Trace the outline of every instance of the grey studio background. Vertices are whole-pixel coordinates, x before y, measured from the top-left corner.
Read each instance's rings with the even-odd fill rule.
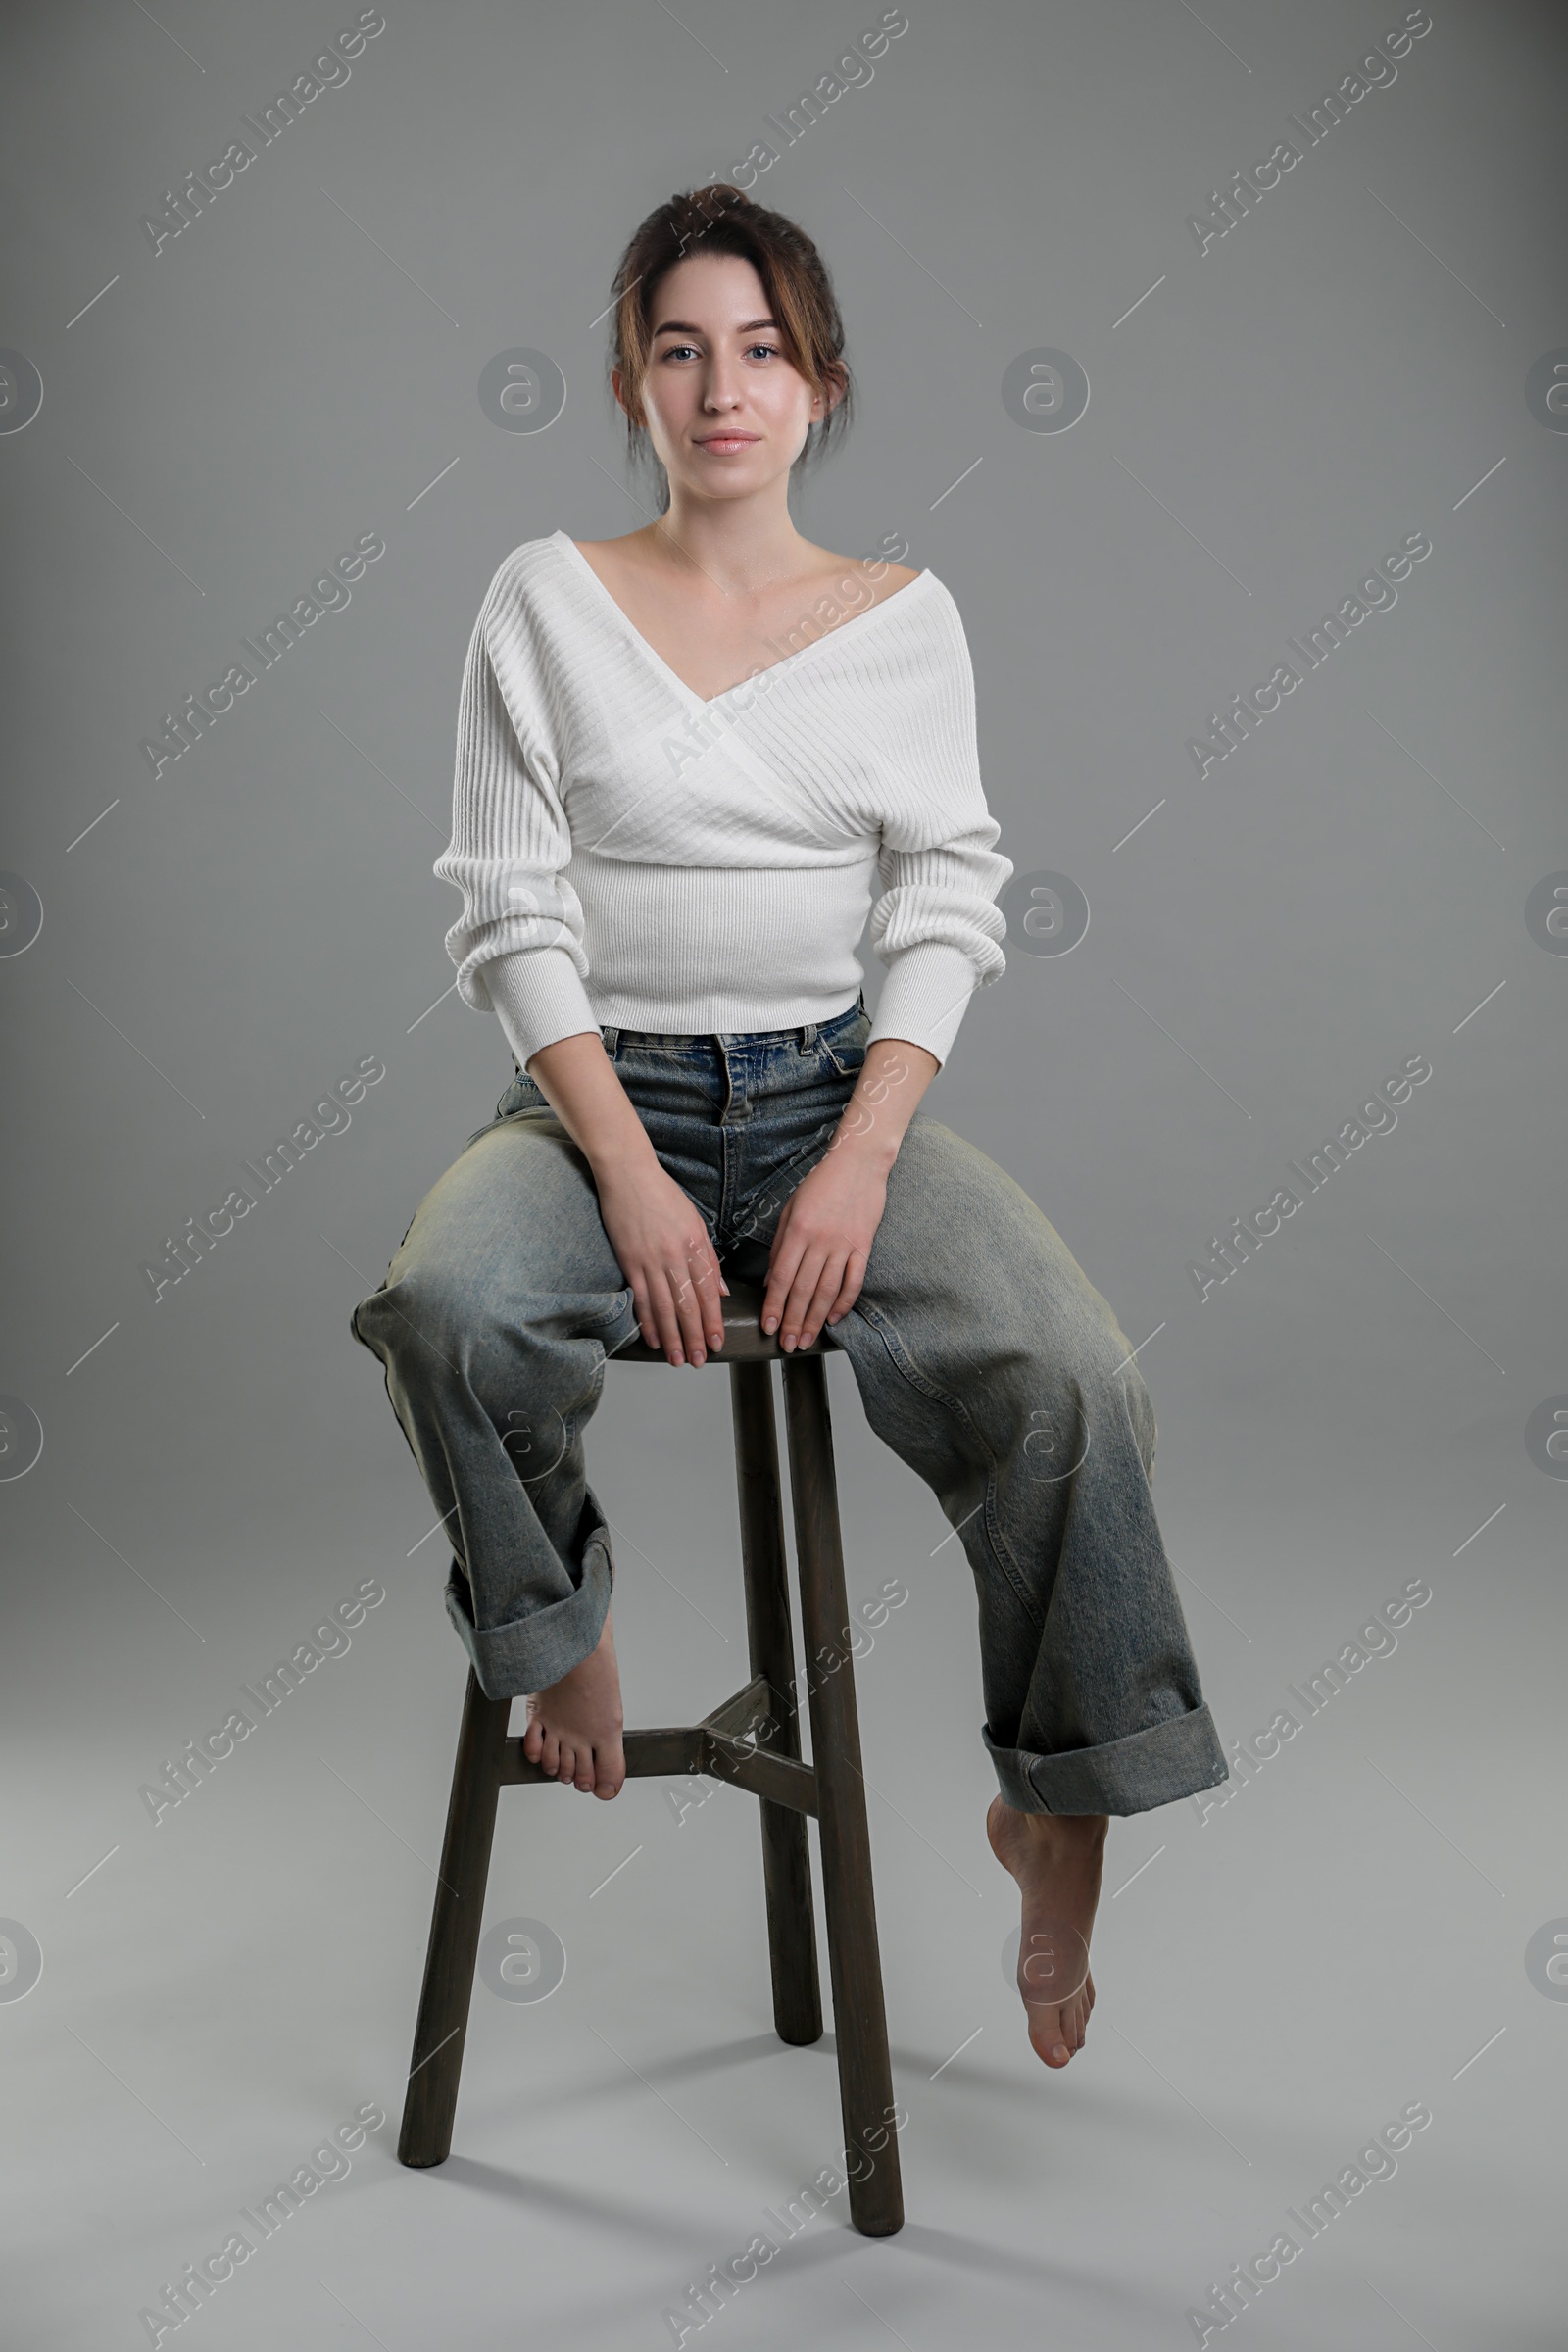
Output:
[[[1,2051],[8,2112],[8,2342],[102,2348],[172,2339],[181,2279],[346,2122],[386,2117],[176,2331],[211,2347],[896,2342],[1142,2350],[1240,2332],[1256,2347],[1559,2344],[1568,1881],[1561,1797],[1568,1333],[1560,1248],[1568,821],[1564,821],[1563,467],[1568,465],[1568,310],[1561,271],[1565,39],[1547,7],[1433,0],[1431,14],[1281,0],[908,7],[872,70],[809,112],[875,7],[608,0],[566,11],[392,0],[337,83],[270,142],[245,129],[352,26],[353,6],[21,5],[8,14],[4,142],[8,254],[0,451],[9,560]],[[476,1988],[453,2157],[414,2174],[394,2160],[466,1662],[439,1590],[448,1565],[378,1367],[349,1333],[427,1187],[491,1114],[512,1071],[500,1027],[453,995],[443,937],[458,900],[429,867],[447,838],[462,655],[501,557],[555,528],[615,536],[642,521],[602,385],[611,268],[654,204],[741,168],[760,142],[777,159],[750,176],[821,243],[846,313],[863,408],[847,449],[800,499],[801,527],[851,557],[904,540],[965,619],[987,792],[1016,876],[1004,983],[975,1002],[928,1101],[1038,1200],[1138,1345],[1160,1423],[1155,1488],[1206,1691],[1236,1765],[1222,1807],[1192,1802],[1113,1823],[1094,1946],[1099,2000],[1084,2053],[1049,2076],[1031,2054],[1004,1955],[1018,1913],[983,1839],[993,1780],[981,1744],[972,1582],[932,1495],[867,1431],[848,1365],[829,1362],[852,1602],[905,1586],[858,1674],[908,2220],[902,2235],[862,2240],[838,2196],[789,2231],[771,2224],[842,2147],[831,2034],[810,2051],[773,2038],[752,1801],[712,1786],[631,1782],[612,1807],[553,1789],[503,1796],[486,1923],[539,1922],[561,1940],[565,1973],[543,2001]],[[628,1723],[691,1721],[739,1681],[745,1655],[726,1382],[668,1373],[608,1380],[589,1470],[622,1539],[615,1590]],[[148,1787],[357,1592],[376,1595],[348,1643],[155,1822]],[[285,1179],[157,1297],[145,1271],[331,1088],[373,1079]],[[183,700],[212,688],[338,556],[380,542],[340,609],[322,613],[175,760]],[[1431,2114],[1312,2233],[1289,2216],[1411,2106]],[[493,386],[521,352],[560,370],[565,403],[542,430],[515,430]],[[692,2302],[709,2271],[771,2230],[780,2249],[754,2282]],[[185,177],[241,138],[257,150],[221,190],[169,218]],[[1412,1061],[1430,1072],[1386,1117],[1361,1107]],[[1283,2230],[1298,2250],[1249,2293],[1235,2283]],[[1367,1631],[1410,1588],[1425,1595],[1393,1636]]]

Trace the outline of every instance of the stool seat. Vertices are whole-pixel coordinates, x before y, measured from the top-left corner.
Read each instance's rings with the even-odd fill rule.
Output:
[[[705,1361],[729,1368],[751,1680],[694,1724],[623,1731],[627,1777],[706,1774],[758,1798],[775,2027],[782,2041],[805,2046],[823,2033],[807,1821],[817,1823],[851,2222],[867,2236],[896,2233],[905,2216],[878,1939],[822,1338],[789,1351],[760,1330],[761,1288],[736,1279],[722,1302],[725,1343]],[[450,2155],[500,1789],[546,1782],[509,1728],[513,1698],[488,1698],[469,1667],[398,2149],[403,2165],[440,2165]],[[772,1362],[781,1361],[797,1567],[807,1665],[798,1677],[785,1543]],[[637,1331],[606,1363],[668,1363]],[[812,1757],[803,1761],[800,1733],[802,1683],[808,1700]],[[853,2145],[865,2169],[849,2163]]]
[[[731,1295],[719,1298],[725,1339],[721,1351],[708,1350],[702,1367],[778,1361],[786,1362],[824,1350],[822,1334],[818,1332],[810,1344],[786,1350],[779,1345],[779,1334],[763,1334],[760,1319],[765,1291],[761,1286],[726,1277]],[[617,1363],[669,1363],[664,1351],[644,1342],[639,1329],[634,1338],[616,1349],[612,1360]]]

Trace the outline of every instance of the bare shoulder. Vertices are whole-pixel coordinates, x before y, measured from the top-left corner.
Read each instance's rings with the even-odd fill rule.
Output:
[[[829,592],[853,580],[863,582],[871,591],[871,603],[881,603],[920,576],[915,569],[884,559],[836,556],[822,549],[822,586]]]
[[[630,584],[641,581],[662,586],[668,580],[669,566],[664,534],[648,526],[644,526],[614,538],[571,541],[576,550],[605,581]]]
[[[629,542],[641,535],[632,534],[622,538],[600,541],[572,541],[573,546],[602,579],[608,581],[618,577],[623,578],[636,568],[636,559]]]
[[[852,619],[885,604],[921,576],[916,570],[881,558],[827,558],[832,567],[816,575],[822,601],[817,608],[818,616],[830,627],[843,619]]]

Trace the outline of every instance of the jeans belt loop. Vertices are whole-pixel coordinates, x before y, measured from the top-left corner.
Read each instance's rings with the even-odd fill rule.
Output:
[[[613,1061],[617,1055],[620,1032],[618,1026],[610,1025],[602,1028],[601,1034],[607,1055]]]
[[[800,1033],[800,1047],[803,1052],[808,1052],[814,1047],[819,1026],[813,1022],[804,1026]]]

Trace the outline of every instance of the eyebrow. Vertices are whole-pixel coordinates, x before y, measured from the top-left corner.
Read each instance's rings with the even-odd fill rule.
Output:
[[[653,329],[654,338],[666,332],[680,332],[700,335],[705,331],[693,322],[676,320],[665,320]],[[777,322],[768,317],[739,325],[731,331],[738,333],[750,333],[764,327],[776,328]]]

